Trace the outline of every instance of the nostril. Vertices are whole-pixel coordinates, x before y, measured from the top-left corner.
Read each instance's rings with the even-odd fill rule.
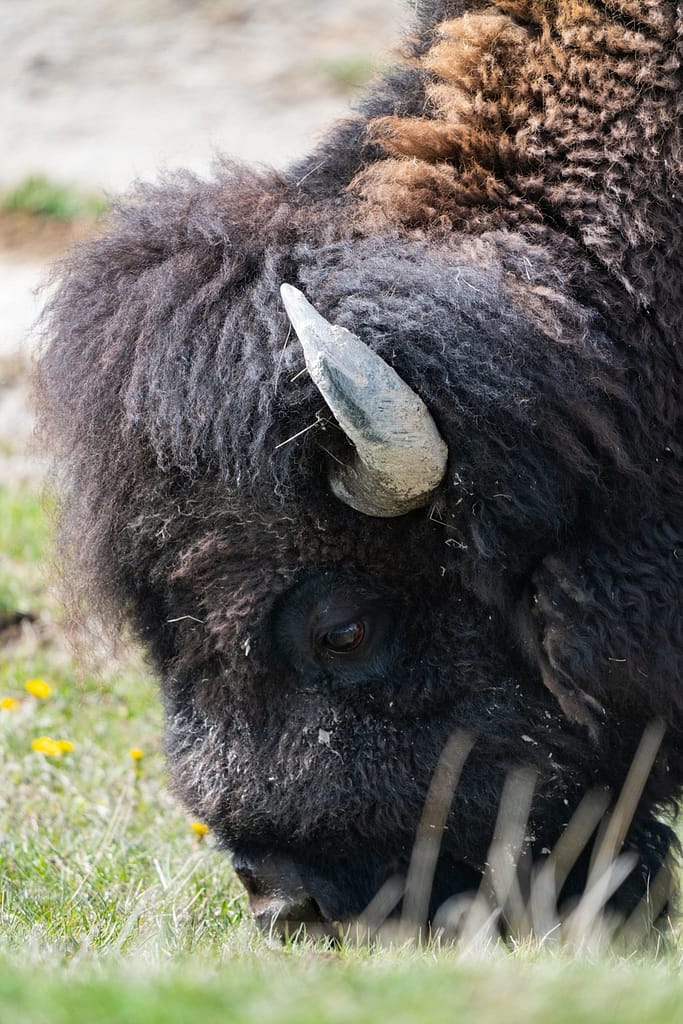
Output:
[[[247,892],[253,913],[258,916],[265,914],[301,921],[323,920],[318,906],[303,884],[300,875],[293,862],[283,858],[268,857],[249,859],[243,856],[233,856],[233,865],[236,875]]]
[[[298,867],[288,858],[271,856],[250,858],[233,855],[233,867],[238,878],[248,894],[250,907],[257,924],[263,931],[283,937],[292,937],[304,930],[311,935],[338,938],[338,929],[328,923],[328,919],[317,900],[310,894],[302,880]]]
[[[285,917],[289,921],[299,924],[316,922],[321,923],[324,919],[317,902],[311,896],[306,893],[299,893],[293,898],[285,902],[280,912],[281,916]]]

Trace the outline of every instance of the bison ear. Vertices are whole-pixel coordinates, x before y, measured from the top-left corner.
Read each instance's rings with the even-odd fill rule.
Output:
[[[528,653],[540,671],[544,685],[554,696],[567,717],[577,724],[585,727],[594,741],[598,742],[606,711],[596,696],[582,687],[580,683],[600,677],[599,665],[595,661],[600,658],[603,647],[598,635],[593,636],[590,624],[600,622],[600,609],[593,605],[591,591],[579,573],[563,563],[557,556],[547,555],[532,575],[530,590],[527,595],[526,607],[519,620]]]
[[[331,324],[311,305],[300,291],[284,283],[281,292],[286,311],[303,347],[306,365],[312,379],[343,431],[357,451],[349,466],[332,466],[330,473],[330,485],[333,492],[342,502],[367,515],[379,517],[396,517],[427,504],[445,474],[448,451],[425,404],[385,361],[348,330]]]

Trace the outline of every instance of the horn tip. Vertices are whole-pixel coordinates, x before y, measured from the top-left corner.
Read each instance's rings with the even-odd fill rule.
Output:
[[[300,327],[303,327],[304,323],[312,319],[316,321],[322,319],[317,311],[309,302],[303,292],[288,283],[282,283],[280,287],[280,294],[287,314],[298,334]]]
[[[280,294],[286,307],[289,301],[290,302],[306,298],[301,291],[295,287],[287,283],[282,283],[280,286]]]

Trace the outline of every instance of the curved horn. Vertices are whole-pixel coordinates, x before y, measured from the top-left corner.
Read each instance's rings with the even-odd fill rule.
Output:
[[[302,344],[307,368],[316,386],[344,432],[356,448],[356,455],[350,466],[331,468],[330,488],[340,500],[366,515],[381,517],[395,517],[426,505],[445,474],[448,451],[425,404],[384,360],[352,333],[325,320],[298,289],[284,283],[280,291],[288,316]]]

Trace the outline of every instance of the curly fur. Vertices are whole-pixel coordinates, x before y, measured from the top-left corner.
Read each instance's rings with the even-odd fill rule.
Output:
[[[431,774],[448,734],[462,725],[479,737],[457,793],[444,843],[443,896],[483,870],[503,779],[512,766],[531,764],[539,776],[529,838],[536,857],[557,839],[583,792],[594,785],[620,789],[645,722],[664,718],[667,734],[626,845],[638,852],[639,868],[619,899],[631,907],[665,857],[672,835],[656,816],[680,796],[683,713],[683,516],[680,406],[682,317],[681,86],[682,14],[670,0],[503,0],[494,7],[457,0],[424,1],[403,63],[374,86],[357,115],[336,127],[317,152],[282,175],[224,162],[210,183],[183,173],[138,190],[114,213],[108,234],[83,245],[66,260],[48,310],[38,389],[43,429],[60,469],[62,539],[79,583],[99,610],[132,623],[159,672],[168,719],[167,745],[176,792],[238,856],[269,849],[295,858],[337,917],[359,911],[388,874],[405,866]],[[327,461],[347,456],[347,446],[309,377],[277,296],[280,282],[296,283],[329,319],[358,333],[424,398],[450,448],[449,471],[430,509],[393,520],[370,520],[337,503],[325,486]],[[375,585],[401,608],[397,652],[387,669],[351,686],[330,672],[305,682],[271,655],[273,601],[302,581],[329,579]]]

